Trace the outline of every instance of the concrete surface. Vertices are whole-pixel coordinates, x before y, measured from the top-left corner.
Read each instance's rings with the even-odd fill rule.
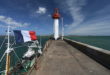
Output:
[[[34,69],[31,74],[32,75],[110,75],[110,70],[104,67],[92,59],[90,58],[86,55],[81,52],[64,41],[58,40],[59,41],[55,41],[53,40],[51,44],[43,56],[43,58],[41,62],[38,66],[39,68],[36,70]]]

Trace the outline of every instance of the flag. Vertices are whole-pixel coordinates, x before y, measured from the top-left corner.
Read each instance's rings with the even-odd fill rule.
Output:
[[[34,31],[30,31],[20,30],[14,30],[15,39],[17,43],[25,42],[37,40],[37,37],[35,32]]]

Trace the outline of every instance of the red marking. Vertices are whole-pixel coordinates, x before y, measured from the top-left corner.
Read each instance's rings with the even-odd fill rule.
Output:
[[[37,40],[37,37],[35,32],[33,31],[29,31],[29,33],[32,41],[33,40]]]
[[[55,11],[53,15],[52,16],[53,19],[59,19],[60,17],[60,15],[58,11],[58,8],[55,8]]]

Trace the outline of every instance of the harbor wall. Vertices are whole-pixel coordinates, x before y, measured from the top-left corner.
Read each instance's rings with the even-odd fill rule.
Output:
[[[64,41],[65,41],[69,44],[76,48],[87,55],[101,64],[106,67],[110,69],[110,51],[100,48],[96,47],[83,43],[72,40],[68,39],[64,39]]]
[[[48,40],[45,45],[43,49],[44,52],[43,53],[46,51],[47,51],[48,47],[51,45],[52,41],[53,40]]]
[[[36,59],[34,64],[28,72],[27,75],[34,75],[30,73],[33,73],[31,72],[38,70],[40,66],[40,64],[46,51],[48,50],[48,48],[52,42],[52,40],[48,40],[48,42],[47,40],[43,48],[43,54],[39,57]]]

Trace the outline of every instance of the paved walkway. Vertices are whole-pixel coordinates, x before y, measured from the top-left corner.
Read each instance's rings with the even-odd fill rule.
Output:
[[[110,75],[110,70],[107,69],[95,61],[84,54],[67,43],[63,41],[59,40],[57,41],[52,41],[52,43],[45,54],[44,53],[43,59],[40,64],[40,67],[37,71],[35,70],[34,69],[31,75]]]

